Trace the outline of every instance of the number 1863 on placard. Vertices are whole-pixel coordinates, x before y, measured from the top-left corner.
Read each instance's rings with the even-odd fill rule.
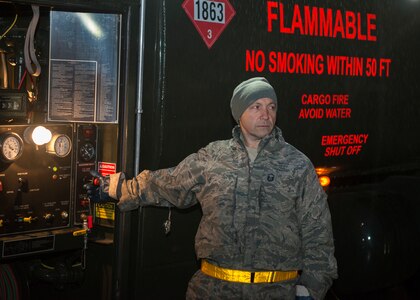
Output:
[[[206,0],[195,0],[194,5],[194,20],[208,22],[225,24],[225,3],[221,2],[212,1]]]

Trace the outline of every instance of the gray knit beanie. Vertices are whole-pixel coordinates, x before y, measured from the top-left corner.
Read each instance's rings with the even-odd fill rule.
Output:
[[[259,99],[264,98],[271,98],[277,105],[277,97],[275,92],[273,88],[269,83],[264,77],[255,77],[242,82],[234,89],[230,104],[233,118],[239,123],[239,120],[244,111],[254,102]]]

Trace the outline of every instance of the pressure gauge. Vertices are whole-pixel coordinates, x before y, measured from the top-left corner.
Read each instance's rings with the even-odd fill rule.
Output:
[[[92,160],[95,156],[95,152],[96,152],[94,145],[88,142],[86,142],[80,147],[79,151],[80,157],[82,160],[87,162]]]
[[[6,132],[8,133],[3,133],[0,137],[0,156],[2,160],[9,163],[15,161],[22,155],[23,151],[23,141],[21,137],[17,134],[12,132]]]
[[[46,152],[52,154],[54,154],[59,157],[66,157],[71,151],[72,147],[72,143],[70,137],[65,134],[54,134],[51,139],[51,140],[46,146]]]

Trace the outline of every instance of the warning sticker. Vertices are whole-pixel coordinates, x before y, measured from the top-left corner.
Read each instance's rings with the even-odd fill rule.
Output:
[[[116,172],[116,165],[115,163],[103,162],[98,162],[98,172],[103,176],[109,175],[111,174],[115,174]]]
[[[97,203],[95,206],[95,216],[96,218],[110,220],[115,221],[115,203],[107,202],[109,203]]]
[[[205,0],[185,0],[182,5],[183,8],[193,23],[209,49],[211,48],[231,20],[235,16],[235,11],[228,0],[219,0],[215,1]]]
[[[110,226],[112,227],[115,220],[115,211],[116,207],[115,203],[111,202],[105,203],[95,203],[95,219],[98,224],[104,226]],[[108,162],[98,162],[98,172],[103,176],[117,173],[116,172],[116,164]]]

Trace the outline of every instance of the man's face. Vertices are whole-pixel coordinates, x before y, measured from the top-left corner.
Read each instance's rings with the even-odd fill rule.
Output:
[[[270,134],[274,127],[276,122],[276,118],[277,106],[273,100],[269,98],[262,98],[257,100],[248,107],[244,112],[240,118],[239,123],[246,142],[247,144],[259,143],[259,141],[267,135]],[[246,146],[252,146],[251,144]]]

